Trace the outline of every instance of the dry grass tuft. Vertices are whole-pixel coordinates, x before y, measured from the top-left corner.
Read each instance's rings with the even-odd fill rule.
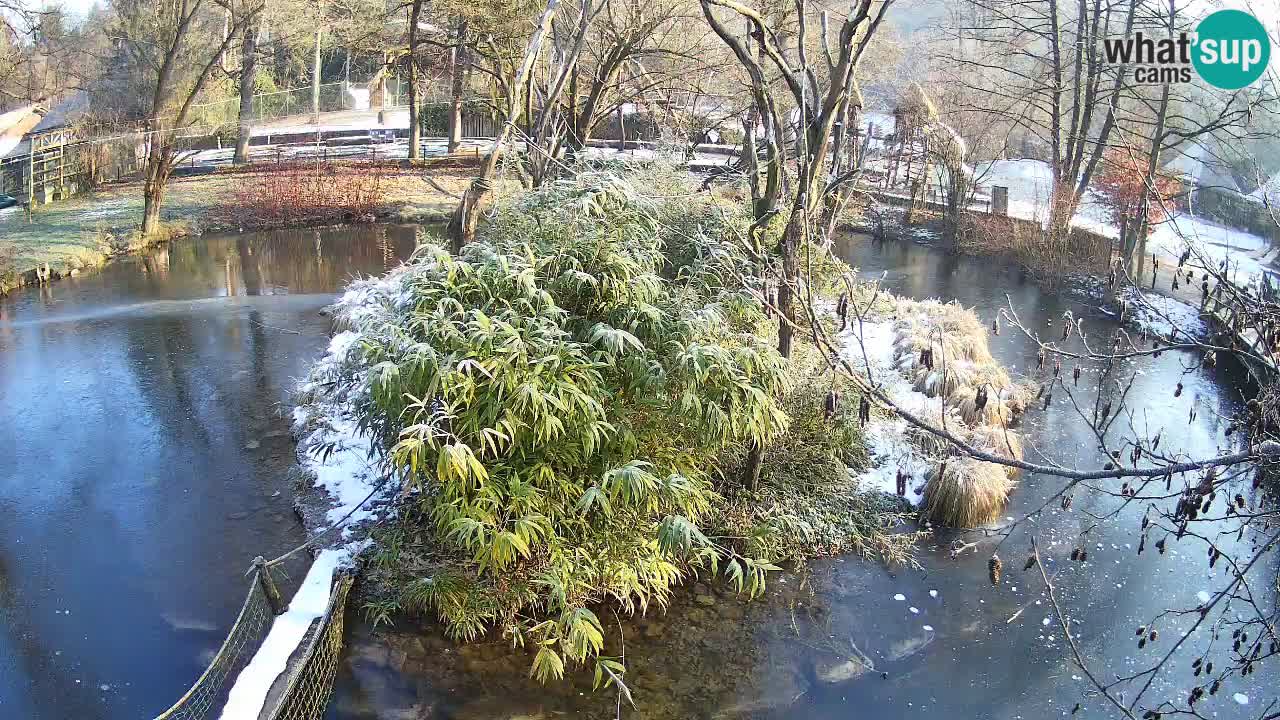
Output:
[[[1010,460],[1022,460],[1024,456],[1024,449],[1020,435],[1015,431],[988,425],[980,425],[972,429],[969,443],[978,448]],[[1011,479],[1016,478],[1020,471],[1016,468],[1004,465],[1004,469]]]
[[[901,318],[893,324],[896,335],[893,355],[895,366],[910,378],[916,390],[931,397],[945,396],[947,405],[959,411],[967,423],[996,422],[1006,425],[1014,421],[1025,405],[1023,393],[990,353],[986,328],[973,312],[953,303],[901,300],[898,308]],[[979,388],[986,388],[990,400],[979,419],[975,401]],[[932,351],[932,369],[921,362],[921,353]]]
[[[924,512],[933,522],[952,527],[974,527],[991,522],[1001,513],[1014,484],[1003,466],[964,457],[950,459],[929,475],[924,494]]]
[[[1022,460],[1023,448],[1020,436],[1008,428],[1016,423],[1027,404],[1029,388],[1014,381],[989,351],[987,329],[973,312],[951,302],[898,300],[893,360],[896,368],[910,380],[916,391],[941,400],[930,405],[923,418],[932,425],[945,426],[975,447],[1005,458]],[[929,432],[914,428],[908,431],[914,445],[929,457],[936,458],[946,471],[940,475],[937,467],[926,481],[924,513],[937,523],[955,527],[975,527],[998,517],[1014,485],[1017,469],[957,455],[948,442]],[[932,366],[922,361],[922,353],[932,353]],[[985,403],[979,401],[979,393],[986,393]]]
[[[1014,421],[1014,414],[1010,406],[998,395],[990,394],[984,405],[979,409],[978,392],[969,386],[956,393],[954,398],[956,407],[962,420],[968,425],[973,426],[988,425],[998,427],[1006,427]]]
[[[949,442],[935,434],[919,428],[913,425],[908,425],[906,431],[911,443],[925,455],[934,458],[945,458],[952,448]],[[933,427],[945,427],[953,431],[965,429],[963,422],[954,409],[948,409],[944,423],[941,407],[931,403],[928,408],[916,415]]]

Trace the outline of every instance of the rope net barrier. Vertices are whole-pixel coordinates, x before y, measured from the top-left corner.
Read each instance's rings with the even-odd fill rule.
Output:
[[[333,688],[343,644],[345,603],[354,578],[350,573],[339,573],[334,577],[328,606],[315,627],[308,635],[297,662],[291,662],[285,673],[283,691],[268,698],[268,706],[263,715],[271,720],[320,720],[324,714]],[[255,569],[251,572],[248,592],[243,606],[221,647],[206,669],[185,694],[167,710],[156,716],[154,720],[217,720],[235,679],[262,644],[270,630],[275,616],[261,573],[270,571]]]

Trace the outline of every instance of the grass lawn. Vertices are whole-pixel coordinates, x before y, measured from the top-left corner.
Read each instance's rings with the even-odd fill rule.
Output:
[[[91,194],[39,207],[30,217],[19,208],[0,211],[0,266],[0,275],[6,270],[24,272],[47,263],[58,272],[101,264],[108,256],[130,249],[129,235],[141,224],[143,200],[141,183],[127,183],[101,189]],[[235,194],[250,175],[239,171],[171,179],[163,206],[162,219],[183,234],[242,228],[243,222],[236,215]],[[390,167],[383,181],[388,219],[409,222],[450,212],[457,201],[422,179],[423,172],[430,172],[434,183],[456,196],[462,192],[470,177],[469,169],[448,167],[430,170]]]
[[[14,268],[24,271],[47,262],[56,269],[96,264],[110,248],[106,242],[106,232],[122,233],[137,227],[141,221],[143,201],[141,183],[130,183],[100,190],[91,194],[39,207],[29,216],[18,207],[0,213],[0,257],[11,257]],[[197,219],[207,213],[233,185],[235,178],[208,176],[174,180],[165,203],[164,220]]]

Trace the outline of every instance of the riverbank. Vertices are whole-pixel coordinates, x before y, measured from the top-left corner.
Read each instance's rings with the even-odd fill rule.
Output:
[[[29,215],[17,207],[0,212],[0,296],[14,288],[40,281],[41,276],[51,280],[96,269],[113,259],[137,253],[175,239],[213,233],[310,226],[317,223],[268,223],[235,213],[232,203],[245,183],[271,175],[275,166],[255,166],[171,179],[165,200],[162,231],[151,238],[142,238],[137,230],[142,215],[143,195],[140,181],[112,185],[87,195],[41,207]],[[396,224],[436,222],[446,219],[469,180],[471,159],[440,158],[414,167],[402,161],[378,165],[382,197],[379,211],[367,220]],[[332,225],[334,220],[318,224]]]
[[[1068,286],[1081,279],[1105,279],[1119,255],[1118,229],[1109,223],[1106,211],[1092,195],[1087,195],[1073,220],[1069,237],[1058,241],[1044,236],[1047,175],[1029,183],[1023,175],[1037,176],[1040,164],[1032,161],[1001,161],[1002,170],[991,177],[1019,190],[1011,197],[1008,215],[997,216],[972,206],[955,238],[947,238],[940,202],[929,202],[906,222],[906,196],[873,192],[871,202],[855,212],[847,227],[855,231],[869,233],[878,238],[930,243],[947,252],[994,259],[1018,265],[1048,286]],[[1132,277],[1132,284],[1197,306],[1202,295],[1198,282],[1189,281],[1188,269],[1201,278],[1206,270],[1241,286],[1258,285],[1266,274],[1275,285],[1280,250],[1267,238],[1179,210],[1152,226],[1140,277]],[[1175,267],[1182,270],[1175,282]]]
[[[1201,302],[1201,283],[1206,265],[1214,265],[1208,257],[1192,257],[1179,275],[1180,280],[1175,287],[1173,270],[1178,267],[1178,258],[1164,251],[1159,254],[1159,266],[1153,270],[1148,262],[1147,274],[1130,282],[1119,278],[1119,284],[1129,288],[1120,295],[1107,288],[1109,264],[1105,261],[1070,258],[1046,265],[1026,256],[1019,242],[999,243],[963,242],[949,246],[944,239],[944,228],[941,216],[934,212],[917,213],[915,220],[909,224],[904,221],[905,208],[891,207],[868,213],[843,225],[846,231],[887,242],[906,242],[925,245],[957,258],[979,258],[1016,268],[1045,289],[1059,289],[1082,300],[1091,301],[1111,313],[1119,313],[1122,296],[1126,300],[1136,322],[1154,329],[1168,328],[1179,324],[1179,320],[1190,322],[1194,332],[1202,335],[1209,330],[1197,315]],[[1107,239],[1076,228],[1081,240],[1092,245],[1098,253],[1111,254]],[[1157,296],[1173,302],[1154,300]],[[1016,223],[1025,221],[1003,218]],[[1136,303],[1134,297],[1146,298]]]

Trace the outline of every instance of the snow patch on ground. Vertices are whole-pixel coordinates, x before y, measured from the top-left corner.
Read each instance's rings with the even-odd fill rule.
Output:
[[[1209,328],[1202,319],[1198,308],[1183,301],[1153,293],[1142,292],[1130,287],[1125,296],[1125,301],[1128,305],[1128,318],[1141,328],[1165,338],[1172,336],[1178,341],[1197,340],[1205,338],[1209,335]]]
[[[858,475],[859,487],[865,491],[878,491],[893,495],[897,493],[896,482],[899,469],[909,474],[905,498],[916,507],[922,502],[925,477],[931,466],[926,459],[910,442],[907,435],[908,423],[896,415],[873,418],[862,430],[874,466]],[[893,359],[895,332],[890,321],[863,322],[860,330],[856,323],[840,335],[841,353],[856,372],[868,373],[873,382],[883,385],[886,392],[893,401],[913,414],[923,413],[931,399],[914,389],[908,379],[896,369]]]
[[[1210,269],[1224,273],[1234,284],[1249,285],[1266,272],[1266,267],[1259,259],[1269,247],[1269,241],[1245,231],[1228,228],[1194,216],[1181,213],[1155,227],[1147,245],[1154,252],[1178,256],[1189,250],[1191,255],[1187,262],[1188,267],[1199,270]]]

